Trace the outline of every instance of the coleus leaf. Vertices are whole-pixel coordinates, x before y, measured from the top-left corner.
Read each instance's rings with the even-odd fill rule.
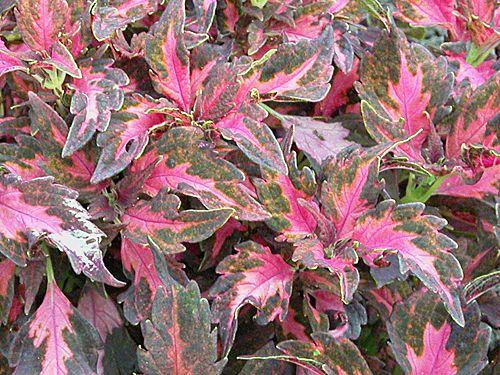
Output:
[[[192,280],[187,286],[173,285],[167,290],[160,287],[154,301],[151,320],[144,321],[141,325],[146,350],[138,349],[139,366],[144,373],[151,374],[171,374],[175,375],[208,373],[216,375],[221,373],[227,359],[217,360],[217,331],[211,329],[211,315],[208,301],[200,296],[200,292],[197,283]]]
[[[7,323],[14,295],[14,282],[15,276],[16,266],[13,262],[8,259],[0,260],[0,273],[2,276],[0,280],[0,324],[4,325]]]
[[[68,158],[61,158],[61,152],[66,142],[68,134],[68,128],[64,120],[60,117],[58,113],[45,103],[33,92],[29,92],[28,95],[31,108],[30,112],[31,130],[39,139],[39,148],[43,157],[37,156],[39,166],[44,170],[45,174],[54,176],[57,182],[79,191],[83,196],[87,193],[99,191],[105,187],[108,183],[104,182],[93,186],[89,184],[92,174],[95,169],[95,154],[92,149],[83,150],[76,152]]]
[[[104,265],[103,258],[99,243],[104,234],[92,223],[86,210],[76,201],[77,193],[61,185],[54,184],[52,177],[38,178],[24,182],[14,175],[5,175],[0,177],[0,251],[18,265],[25,266],[28,249],[39,239],[45,239],[56,246],[67,254],[75,273],[83,273],[93,280],[99,281],[118,287],[124,284],[114,278]]]
[[[416,44],[410,44],[403,33],[396,29],[390,34],[384,32],[374,45],[373,52],[365,54],[361,62],[360,73],[360,84],[355,85],[364,104],[362,108],[366,128],[372,137],[379,143],[397,141],[415,135],[412,139],[405,143],[398,145],[395,149],[397,155],[407,157],[413,161],[422,161],[421,148],[431,130],[431,121],[444,104],[451,92],[454,77],[447,70],[447,63],[444,57],[435,59],[424,47]]]
[[[139,200],[136,205],[126,210],[121,220],[127,225],[123,233],[134,242],[147,245],[149,237],[166,253],[177,253],[185,250],[182,242],[196,243],[208,238],[229,219],[234,211],[229,208],[213,210],[188,210],[179,212],[181,202],[177,196],[162,190],[150,201]]]
[[[13,342],[10,353],[10,363],[12,367],[16,367],[14,374],[44,374],[51,375],[76,374],[83,375],[96,373],[97,355],[97,350],[102,347],[102,343],[97,332],[92,326],[70,302],[58,287],[54,279],[48,281],[47,290],[43,302],[28,322],[23,325]]]
[[[50,51],[53,44],[59,40],[59,34],[64,28],[68,11],[68,4],[66,0],[20,0],[15,11],[18,29],[22,36],[24,42],[33,50],[39,52],[46,52]]]
[[[165,122],[164,115],[157,113],[151,113],[147,112],[158,105],[152,98],[142,96],[138,94],[133,94],[130,96],[125,97],[123,106],[120,111],[113,114],[110,121],[110,125],[106,131],[98,135],[97,140],[98,146],[103,148],[98,162],[90,183],[97,183],[118,173],[125,169],[130,163],[142,153],[149,140],[149,130]]]
[[[41,285],[44,280],[45,272],[46,270],[44,258],[43,260],[38,259],[36,260],[32,259],[27,266],[19,269],[19,276],[21,284],[24,286],[24,313],[28,315],[35,300]]]
[[[112,0],[112,1],[98,0],[93,11],[94,16],[92,26],[93,34],[98,41],[102,41],[110,38],[119,30],[124,30],[128,24],[135,22],[141,19],[157,10],[158,0],[139,1],[133,0]]]
[[[74,91],[71,102],[70,110],[75,116],[72,122],[71,128],[66,143],[62,152],[62,156],[65,157],[72,155],[75,151],[83,147],[91,138],[96,130],[105,131],[109,124],[111,117],[111,111],[120,109],[123,103],[124,97],[121,87],[127,85],[129,81],[127,75],[120,69],[112,68],[113,60],[109,59],[88,59],[80,62],[80,67],[82,74],[82,78],[73,80],[71,87]]]
[[[291,293],[294,271],[280,256],[272,253],[268,247],[249,241],[235,247],[237,254],[226,257],[217,267],[216,272],[221,275],[210,290],[210,296],[214,299],[212,307],[213,317],[213,322],[218,323],[224,349],[224,353],[228,353],[235,337],[237,326],[237,318],[240,308],[249,303],[257,308],[256,322],[262,326],[277,318],[282,321],[287,313],[288,304]]]
[[[354,143],[345,139],[349,135],[349,131],[341,126],[340,122],[327,123],[304,116],[283,116],[282,123],[285,128],[294,127],[294,141],[297,147],[305,153],[311,161],[319,165],[329,157],[333,157],[344,148]]]
[[[272,131],[263,121],[267,113],[257,106],[252,104],[241,109],[237,112],[233,112],[226,116],[213,126],[222,132],[220,133],[226,138],[234,140],[246,156],[256,164],[262,165],[271,170],[281,173],[286,173],[287,170],[282,151]]]
[[[148,317],[150,313],[154,298],[159,287],[164,284],[161,274],[157,269],[152,250],[147,246],[135,243],[125,236],[121,236],[121,256],[124,271],[132,281],[132,284],[127,291],[118,296],[118,302],[123,303],[123,309],[126,319],[132,324],[137,324]]]
[[[273,99],[288,99],[312,101],[319,101],[324,98],[330,87],[329,82],[333,73],[333,68],[331,64],[333,56],[333,50],[332,46],[333,36],[332,28],[328,26],[318,38],[310,40],[300,40],[295,43],[281,43],[277,50],[267,58],[254,63],[249,71],[242,76],[242,85],[240,90],[248,92],[252,89],[256,89],[260,95],[273,94]]]
[[[333,247],[325,247],[318,239],[305,239],[294,244],[295,249],[292,258],[295,262],[299,262],[307,268],[314,269],[319,267],[326,268],[331,272],[335,273],[339,277],[340,281],[341,299],[345,304],[351,301],[359,283],[359,273],[354,264],[358,262],[358,257],[355,251],[351,247],[347,247],[339,249]]]
[[[461,153],[462,145],[482,144],[482,146],[494,149],[500,153],[500,141],[497,130],[499,125],[498,114],[498,109],[500,105],[500,94],[498,88],[500,84],[500,73],[496,73],[490,80],[475,90],[467,89],[462,96],[459,105],[452,115],[447,119],[447,123],[451,125],[451,131],[446,139],[446,154],[448,158],[458,158]]]
[[[319,332],[311,335],[315,342],[294,340],[285,341],[278,344],[276,347],[286,355],[277,358],[294,363],[308,370],[313,374],[323,375],[326,374],[336,374],[341,375],[345,374],[368,375],[372,374],[365,360],[354,343],[345,338],[340,338],[336,339],[327,333]]]
[[[405,301],[397,304],[387,326],[390,339],[390,346],[398,362],[406,374],[477,374],[487,363],[487,355],[490,330],[480,326],[481,315],[476,302],[467,307],[465,314],[465,326],[461,327],[450,320],[442,304],[435,296],[424,289],[417,291]]]
[[[39,177],[44,177],[47,173],[43,170],[42,166],[46,159],[43,155],[43,149],[40,141],[30,136],[23,134],[18,134],[15,139],[16,143],[0,143],[0,161],[3,167],[11,173],[18,175],[24,180],[28,180]]]
[[[280,238],[294,240],[303,238],[313,233],[316,227],[316,221],[314,215],[306,208],[300,204],[300,199],[307,201],[318,211],[320,210],[313,201],[316,185],[314,172],[309,168],[306,167],[301,170],[297,169],[295,153],[292,153],[289,159],[289,174],[280,174],[262,169],[262,179],[256,179],[253,181],[258,193],[260,200],[273,217],[265,221],[269,227],[280,234]]]
[[[397,252],[399,259],[399,266],[402,273],[410,271],[414,274],[431,290],[440,296],[453,319],[460,325],[464,326],[464,319],[459,297],[458,284],[464,275],[458,261],[450,251],[456,248],[457,244],[447,236],[439,232],[447,223],[445,220],[431,215],[422,215],[426,205],[419,203],[414,203],[398,205],[392,200],[387,200],[378,204],[376,208],[367,211],[359,217],[352,234],[352,239],[359,243],[358,252],[365,261],[372,266],[388,252]]]
[[[97,331],[104,344],[104,349],[99,350],[99,355],[97,369],[97,374],[104,374],[113,373],[113,371],[122,371],[122,373],[128,373],[133,371],[137,362],[135,353],[137,348],[135,344],[127,333],[123,323],[122,319],[115,303],[112,299],[104,296],[102,291],[95,287],[90,287],[87,285],[84,289],[81,297],[78,302],[78,308],[85,319],[87,319]],[[118,338],[120,339],[118,347],[113,341]]]
[[[235,210],[235,217],[244,220],[258,221],[270,217],[253,197],[248,188],[244,185],[245,175],[232,164],[219,157],[207,146],[201,130],[193,127],[176,127],[166,132],[149,152],[139,159],[131,168],[132,172],[142,170],[151,163],[158,163],[150,176],[146,181],[143,188],[150,194],[155,195],[164,187],[176,190],[184,194],[197,197],[208,209],[231,208]],[[155,161],[160,157],[160,162]]]
[[[151,78],[157,91],[175,102],[183,111],[188,112],[191,108],[192,101],[191,94],[190,71],[189,53],[184,40],[185,4],[185,0],[171,0],[168,4],[160,19],[146,39],[145,52],[146,50],[146,59],[152,70]]]
[[[461,28],[454,12],[455,8],[455,0],[419,0],[415,1],[403,0],[395,3],[395,6],[399,9],[398,16],[399,17],[413,26],[430,26],[439,25],[448,29],[452,34],[452,38],[457,38]]]
[[[1,76],[10,72],[17,71],[27,71],[27,67],[25,63],[13,52],[9,50],[6,46],[4,41],[0,38],[0,76]]]
[[[258,373],[269,375],[275,375],[290,374],[294,372],[287,366],[293,366],[285,362],[271,359],[274,356],[280,356],[281,352],[277,350],[273,342],[271,341],[254,353],[254,354],[242,357],[238,357],[238,359],[248,360],[238,375],[252,375]]]
[[[384,185],[378,178],[380,158],[391,148],[391,144],[377,146],[366,150],[359,147],[345,150],[338,154],[336,158],[329,161],[324,168],[326,179],[322,186],[320,198],[323,210],[333,223],[336,230],[337,238],[341,239],[346,238],[351,234],[357,219],[361,216],[366,209],[373,207]]]

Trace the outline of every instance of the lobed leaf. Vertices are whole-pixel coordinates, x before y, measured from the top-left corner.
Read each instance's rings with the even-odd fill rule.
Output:
[[[56,246],[67,254],[75,273],[83,273],[93,280],[100,281],[118,287],[124,284],[114,278],[104,265],[103,258],[99,243],[104,234],[92,223],[86,210],[76,201],[77,193],[61,185],[54,184],[51,177],[38,178],[28,181],[23,181],[15,175],[5,175],[0,177],[0,251],[19,266],[26,266],[27,251],[38,239],[45,239]]]
[[[475,303],[467,308],[465,315],[465,326],[461,327],[451,321],[444,310],[443,305],[435,296],[422,289],[413,294],[407,300],[396,305],[390,320],[387,324],[391,348],[399,364],[406,374],[452,374],[456,375],[477,374],[487,363],[486,355],[490,333],[490,330],[480,326],[480,312],[478,307]]]
[[[13,342],[10,353],[10,365],[15,368],[13,374],[26,374],[59,375],[72,374],[79,375],[96,374],[97,350],[102,347],[102,343],[97,332],[92,326],[70,302],[58,287],[53,279],[48,283],[46,292],[42,303],[33,316],[21,328]]]
[[[217,267],[216,272],[221,275],[210,290],[210,295],[214,300],[212,307],[213,323],[218,323],[223,346],[224,353],[228,353],[235,337],[237,326],[237,316],[241,307],[249,303],[257,308],[255,319],[258,324],[265,325],[277,317],[281,322],[286,317],[291,292],[294,270],[282,259],[281,255],[272,254],[269,248],[253,242],[249,241],[236,246],[237,254],[226,257]]]
[[[212,375],[220,374],[228,359],[217,360],[217,331],[211,329],[211,316],[208,301],[200,296],[200,292],[197,283],[192,281],[185,287],[174,285],[167,290],[160,288],[155,298],[153,308],[151,320],[145,320],[141,325],[144,337],[146,350],[138,349],[139,366],[144,373],[151,374],[167,374],[177,375],[206,373]]]
[[[459,283],[464,275],[459,262],[450,251],[456,248],[457,244],[447,236],[439,232],[447,223],[444,219],[429,215],[422,215],[426,205],[419,203],[414,203],[398,205],[392,200],[387,200],[378,204],[376,208],[367,211],[358,219],[352,234],[352,239],[360,243],[358,252],[367,263],[372,266],[390,252],[397,252],[399,259],[399,266],[402,273],[410,271],[414,274],[432,291],[440,296],[453,319],[460,325],[464,326],[464,319],[459,297]]]

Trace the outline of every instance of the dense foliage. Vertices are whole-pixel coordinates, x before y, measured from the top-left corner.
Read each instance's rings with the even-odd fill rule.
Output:
[[[500,13],[495,0],[403,0],[399,1],[295,0],[1,0],[0,33],[0,373],[5,374],[304,374],[498,374],[500,320],[498,255],[500,236],[500,78],[498,56]]]

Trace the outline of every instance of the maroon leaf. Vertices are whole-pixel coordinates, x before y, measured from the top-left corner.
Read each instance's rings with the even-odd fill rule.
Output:
[[[125,98],[123,106],[120,112],[114,113],[111,118],[110,126],[105,132],[98,135],[97,142],[98,146],[103,147],[98,163],[91,180],[92,183],[97,183],[118,173],[124,169],[136,158],[142,153],[149,140],[149,131],[156,126],[158,126],[164,122],[164,115],[157,113],[150,113],[147,111],[157,106],[157,103],[148,97],[144,97],[138,94],[134,94]]]
[[[286,316],[292,285],[294,270],[278,255],[272,254],[269,248],[253,242],[246,242],[235,247],[238,253],[225,258],[218,266],[216,272],[221,275],[211,289],[209,294],[214,298],[213,307],[213,322],[218,323],[224,349],[224,354],[228,352],[234,339],[237,327],[237,316],[241,307],[249,303],[257,308],[256,322],[262,326],[277,318],[282,321]]]
[[[438,231],[448,223],[443,219],[429,215],[422,215],[425,207],[422,203],[405,204],[396,206],[395,201],[387,200],[378,204],[376,208],[366,211],[358,220],[352,235],[352,239],[360,243],[358,251],[365,261],[372,266],[390,252],[397,252],[399,259],[399,266],[402,273],[410,271],[414,274],[431,290],[440,296],[450,314],[459,325],[463,326],[464,320],[459,297],[458,285],[463,276],[462,270],[458,261],[450,251],[456,248],[457,244],[448,237]]]
[[[154,301],[152,319],[144,321],[141,326],[146,350],[138,350],[139,366],[144,373],[151,374],[164,374],[181,375],[206,373],[215,375],[221,373],[227,358],[217,362],[217,331],[211,329],[211,315],[208,301],[200,296],[200,292],[196,282],[192,281],[185,287],[174,285],[166,291],[163,288],[159,289]]]
[[[398,362],[406,374],[477,374],[487,363],[487,354],[490,330],[480,326],[480,315],[479,308],[475,303],[467,308],[465,315],[465,326],[461,327],[450,320],[442,304],[435,296],[422,288],[403,303],[397,304],[387,326],[391,344],[391,348]]]
[[[41,260],[31,260],[26,267],[19,269],[19,273],[20,281],[24,286],[25,291],[24,294],[24,313],[28,315],[34,302],[44,278],[45,274],[45,263],[43,259]]]
[[[141,200],[134,206],[126,210],[121,220],[127,225],[123,233],[134,242],[147,245],[149,238],[156,243],[164,253],[177,253],[185,250],[182,242],[196,243],[208,238],[229,219],[233,212],[233,209],[201,210],[188,210],[179,212],[181,202],[177,196],[162,190],[151,200],[147,201]]]
[[[51,280],[48,284],[44,300],[38,309],[29,321],[23,325],[13,342],[10,353],[10,363],[12,367],[16,367],[14,374],[35,374],[57,375],[73,374],[84,375],[96,373],[97,351],[102,345],[97,332],[78,310],[73,307],[70,302],[58,287],[55,281]]]
[[[326,333],[320,332],[311,334],[315,342],[307,342],[295,340],[284,341],[278,344],[277,348],[287,355],[279,358],[296,364],[308,370],[313,374],[340,374],[372,375],[372,373],[358,349],[350,340],[343,338],[336,339]]]
[[[438,110],[444,105],[451,91],[453,80],[451,73],[448,73],[446,59],[442,58],[435,59],[423,46],[408,43],[405,35],[396,29],[391,34],[383,33],[374,46],[373,53],[366,53],[361,62],[360,75],[361,84],[356,86],[361,98],[365,101],[362,109],[366,127],[371,136],[379,143],[396,141],[408,138],[421,130],[421,132],[410,140],[397,146],[395,150],[397,154],[408,158],[413,161],[422,161],[421,148],[430,131],[431,121]]]
[[[14,295],[14,282],[16,266],[14,263],[7,259],[2,259],[4,260],[0,260],[0,275],[2,275],[0,282],[0,324],[4,325],[7,323]]]
[[[119,110],[122,106],[124,97],[121,87],[128,84],[128,78],[124,72],[120,69],[112,68],[113,61],[109,59],[88,59],[80,63],[80,67],[82,74],[82,79],[74,79],[72,85],[74,92],[71,102],[70,112],[75,115],[71,127],[66,143],[62,152],[62,156],[65,157],[72,155],[75,151],[81,148],[89,141],[96,130],[105,131],[109,124],[112,110]]]
[[[177,190],[184,194],[197,197],[208,209],[231,208],[235,210],[235,217],[244,220],[258,221],[270,217],[252,196],[253,195],[243,183],[246,176],[232,164],[221,158],[208,148],[203,138],[203,134],[199,129],[191,127],[178,127],[170,130],[163,135],[153,149],[138,160],[131,168],[132,172],[136,172],[155,162],[160,156],[161,160],[156,166],[150,177],[145,181],[145,190],[152,195],[156,195],[163,187]]]
[[[23,182],[15,175],[5,175],[0,177],[0,251],[21,267],[26,265],[26,253],[31,245],[41,238],[56,246],[67,254],[76,273],[84,272],[91,279],[107,283],[114,286],[122,286],[123,283],[114,278],[105,267],[99,245],[100,240],[104,235],[89,219],[87,211],[76,201],[77,193],[61,185],[53,184],[53,177],[39,178]]]
[[[184,41],[185,5],[185,0],[171,0],[168,4],[160,20],[155,26],[154,30],[149,34],[146,40],[146,59],[153,71],[151,77],[156,90],[175,102],[183,111],[188,112],[191,108],[192,101],[191,94],[189,54]]]

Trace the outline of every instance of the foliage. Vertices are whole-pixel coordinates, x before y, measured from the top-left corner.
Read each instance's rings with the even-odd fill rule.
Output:
[[[22,374],[336,374],[498,374],[500,202],[500,76],[499,72],[500,14],[495,0],[420,0],[416,1],[338,0],[147,0],[0,0],[0,373]]]

